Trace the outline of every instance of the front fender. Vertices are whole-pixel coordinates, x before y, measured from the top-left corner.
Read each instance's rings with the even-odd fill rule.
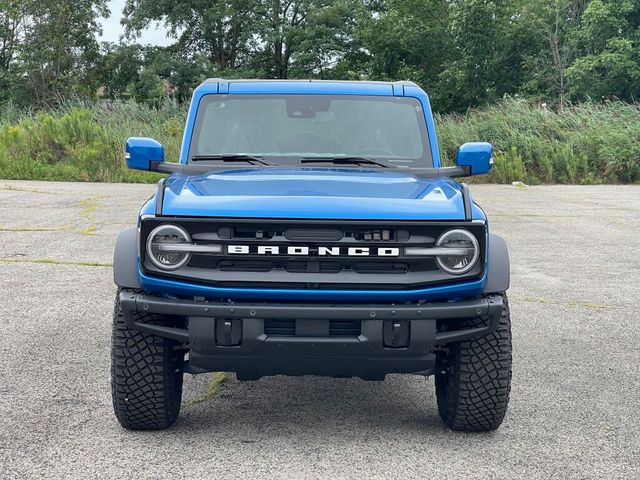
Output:
[[[138,273],[137,228],[132,228],[122,231],[117,238],[114,252],[113,271],[115,284],[122,288],[141,289]]]
[[[494,234],[489,234],[489,252],[488,257],[489,261],[487,281],[482,292],[485,294],[500,293],[506,291],[510,285],[510,263],[508,250],[505,240],[501,237]]]

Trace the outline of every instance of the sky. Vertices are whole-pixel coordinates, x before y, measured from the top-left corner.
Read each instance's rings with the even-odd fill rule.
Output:
[[[101,19],[103,33],[98,38],[99,41],[119,42],[120,36],[124,33],[124,29],[120,23],[125,0],[109,0],[108,5],[111,15],[108,19]],[[151,26],[151,27],[142,33],[141,37],[137,41],[137,43],[165,46],[175,42],[175,40],[166,37],[166,29],[161,25]]]

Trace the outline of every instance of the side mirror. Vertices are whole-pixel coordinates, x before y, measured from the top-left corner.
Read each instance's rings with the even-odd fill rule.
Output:
[[[164,162],[164,147],[157,141],[151,138],[137,137],[131,137],[126,141],[125,148],[125,156],[127,167],[133,169],[149,171],[153,170],[152,163],[159,162]]]
[[[469,170],[469,175],[477,175],[486,174],[490,172],[493,166],[493,148],[491,144],[483,142],[477,142],[473,143],[466,143],[459,148],[456,157],[456,166],[466,168]]]

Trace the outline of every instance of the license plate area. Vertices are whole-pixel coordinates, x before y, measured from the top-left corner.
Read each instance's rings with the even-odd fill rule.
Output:
[[[360,335],[361,331],[361,322],[358,320],[347,320],[335,319],[331,320],[319,319],[266,319],[264,322],[264,333],[269,336],[292,337],[356,337]]]

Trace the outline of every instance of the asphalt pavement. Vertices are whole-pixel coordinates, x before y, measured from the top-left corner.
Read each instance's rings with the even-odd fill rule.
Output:
[[[22,182],[0,180],[0,479],[45,478],[127,478],[429,479],[574,479],[640,479],[640,186],[552,186],[517,188],[513,186],[477,185],[470,190],[489,215],[492,230],[505,237],[511,251],[512,287],[509,293],[514,333],[514,374],[510,409],[502,428],[491,434],[464,434],[448,431],[438,418],[432,378],[392,375],[384,383],[345,379],[271,377],[254,382],[239,382],[231,376],[185,376],[183,412],[173,429],[161,432],[130,432],[121,428],[112,412],[109,373],[110,328],[114,293],[111,268],[113,244],[119,230],[134,225],[140,204],[153,193],[153,185]]]

